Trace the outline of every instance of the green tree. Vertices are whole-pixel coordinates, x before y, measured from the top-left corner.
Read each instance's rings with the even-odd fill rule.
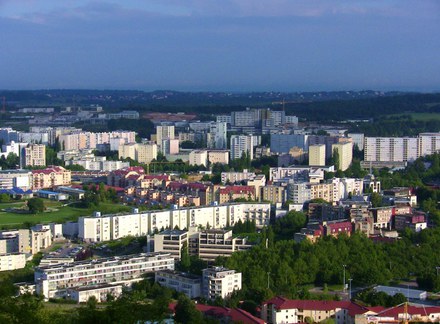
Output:
[[[45,210],[45,207],[43,199],[39,198],[32,198],[28,200],[27,205],[30,212],[34,214],[42,212]]]
[[[178,299],[177,306],[176,304],[174,319],[177,323],[184,324],[188,323],[189,324],[200,324],[204,323],[203,317],[201,313],[196,309],[195,305],[189,298],[184,295],[180,295]]]

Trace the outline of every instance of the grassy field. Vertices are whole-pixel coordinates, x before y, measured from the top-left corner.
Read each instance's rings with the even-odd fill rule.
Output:
[[[440,113],[404,113],[400,114],[397,114],[389,115],[395,117],[407,116],[411,116],[412,120],[417,121],[425,121],[436,120],[440,120]]]
[[[45,212],[34,214],[22,214],[4,211],[5,208],[25,208],[25,202],[4,203],[0,204],[0,228],[23,228],[28,226],[28,224],[48,223],[55,222],[59,223],[76,220],[79,216],[90,216],[96,210],[100,211],[104,214],[109,213],[115,213],[119,212],[130,211],[129,207],[117,204],[107,203],[101,203],[97,209],[78,208],[67,205],[63,205],[62,203],[48,200],[45,200],[45,205],[47,209]]]

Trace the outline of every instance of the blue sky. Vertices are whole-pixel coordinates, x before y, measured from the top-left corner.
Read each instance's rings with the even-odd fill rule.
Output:
[[[144,90],[167,89],[203,91],[271,91],[358,90],[362,89],[393,90],[440,91],[440,0],[364,0],[109,0],[0,0],[0,89],[90,88],[101,89],[137,89]]]

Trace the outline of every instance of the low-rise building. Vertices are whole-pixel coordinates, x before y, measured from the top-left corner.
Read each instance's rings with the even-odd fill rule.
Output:
[[[34,190],[38,189],[49,188],[57,186],[63,186],[71,184],[71,171],[64,168],[60,166],[52,166],[45,169],[39,170],[32,170],[32,187]]]
[[[0,272],[3,271],[7,271],[19,269],[24,268],[26,265],[26,258],[25,254],[21,253],[8,253],[6,254],[0,254]]]
[[[316,323],[324,321],[328,319],[333,319],[336,324],[354,323],[357,315],[368,313],[369,309],[349,301],[329,301],[307,300],[291,300],[277,296],[265,302],[261,306],[261,318],[266,322],[272,324],[299,323],[305,323],[307,318]]]
[[[64,297],[68,295],[68,290],[74,288],[98,286],[104,284],[118,284],[131,285],[131,283],[142,280],[142,275],[148,272],[153,272],[167,269],[174,270],[174,260],[169,253],[139,253],[141,254],[128,255],[97,259],[42,267],[35,268],[35,281],[37,294],[43,295],[46,299],[51,298]]]
[[[118,298],[122,294],[124,285],[120,284],[102,284],[104,285],[90,286],[78,287],[67,289],[67,297],[72,300],[76,301],[78,303],[86,303],[91,297],[95,298],[97,302],[106,302],[111,295],[113,299],[114,298]]]
[[[179,272],[171,270],[164,270],[162,271],[157,271],[155,274],[155,282],[159,283],[162,286],[170,288],[183,293],[192,299],[201,297],[201,293],[202,291],[201,286],[202,282],[201,277],[193,275],[186,273]]]

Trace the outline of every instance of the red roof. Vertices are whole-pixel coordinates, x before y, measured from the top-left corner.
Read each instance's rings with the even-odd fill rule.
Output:
[[[219,193],[221,194],[240,193],[254,193],[255,191],[255,187],[251,186],[228,186],[224,188],[220,188]]]
[[[278,296],[265,302],[264,304],[273,304],[277,310],[288,309],[298,309],[313,310],[328,311],[338,309],[344,309],[348,310],[349,315],[352,316],[359,314],[362,314],[368,311],[368,309],[364,307],[354,303],[350,301],[332,301],[310,300],[291,300]]]
[[[213,306],[201,304],[196,304],[196,309],[204,314],[204,315],[214,317],[222,318],[229,317],[233,322],[237,322],[245,324],[266,324],[262,319],[258,318],[243,310],[238,308],[234,309],[226,308],[228,307]],[[168,307],[170,311],[175,312],[176,303],[171,303]]]
[[[408,314],[413,315],[428,316],[433,313],[438,314],[440,314],[440,307],[433,306],[429,307],[418,307],[410,305],[409,306],[408,304],[407,309]],[[378,313],[378,316],[385,317],[391,317],[398,318],[399,314],[401,314],[405,313],[404,306],[405,305],[400,305],[402,306],[391,307],[393,308],[386,309]]]

